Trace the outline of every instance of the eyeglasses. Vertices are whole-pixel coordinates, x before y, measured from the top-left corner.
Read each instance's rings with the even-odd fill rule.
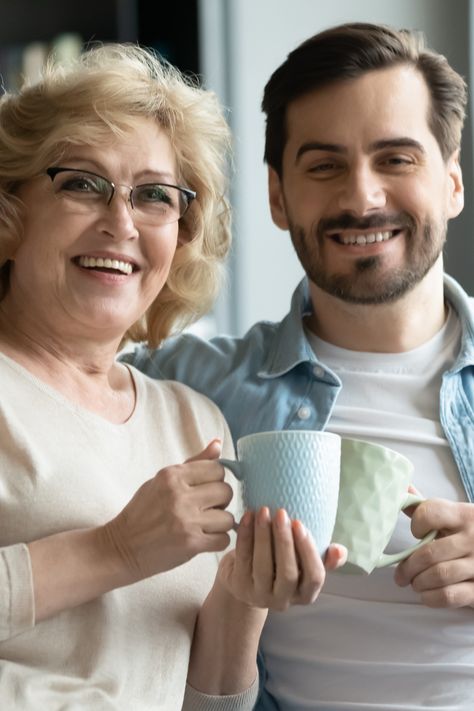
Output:
[[[129,189],[128,201],[137,219],[147,224],[159,226],[175,222],[182,218],[192,201],[196,196],[196,192],[184,187],[163,183],[147,183],[134,186],[115,184],[106,178],[92,172],[64,167],[51,167],[46,170],[46,174],[51,178],[55,196],[63,200],[73,212],[87,213],[99,206],[109,206],[118,187]]]

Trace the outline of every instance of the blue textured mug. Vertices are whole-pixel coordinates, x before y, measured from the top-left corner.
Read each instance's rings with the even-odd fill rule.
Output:
[[[299,519],[310,532],[322,556],[325,552],[331,540],[336,517],[339,487],[341,446],[341,438],[336,434],[318,431],[284,430],[251,434],[240,438],[237,443],[237,461],[221,459],[221,463],[232,472],[242,483],[242,493],[245,507],[254,511],[263,506],[268,506],[272,515],[280,508],[284,508],[292,519]]]

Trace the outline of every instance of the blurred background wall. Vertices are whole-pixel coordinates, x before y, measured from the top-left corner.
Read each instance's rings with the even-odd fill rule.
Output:
[[[311,35],[331,25],[349,21],[373,21],[422,30],[433,47],[447,56],[450,62],[470,83],[474,41],[473,0],[331,0],[215,0],[183,0],[179,3],[164,3],[157,0],[82,0],[78,3],[68,3],[63,0],[0,0],[0,71],[5,87],[14,86],[25,72],[33,77],[47,53],[53,51],[65,60],[92,41],[136,41],[156,49],[182,70],[200,75],[205,85],[215,90],[228,110],[228,118],[235,136],[235,172],[232,182],[231,198],[234,208],[234,246],[229,265],[229,279],[213,314],[198,326],[205,335],[221,332],[241,334],[257,319],[279,319],[287,312],[291,294],[302,273],[287,233],[279,231],[271,222],[266,195],[266,169],[262,161],[264,125],[260,105],[263,88],[270,75],[296,45]],[[466,206],[462,215],[450,224],[446,257],[446,269],[474,294],[474,242],[471,229],[474,223],[472,122],[469,115],[464,134],[462,162],[466,192]]]

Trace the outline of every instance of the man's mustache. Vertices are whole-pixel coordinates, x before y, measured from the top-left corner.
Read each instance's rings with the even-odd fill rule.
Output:
[[[359,219],[350,213],[343,213],[334,217],[321,219],[317,228],[318,236],[322,236],[329,231],[334,232],[351,229],[356,230],[372,230],[383,231],[384,229],[406,229],[415,230],[415,220],[407,213],[399,212],[397,213],[375,213]]]

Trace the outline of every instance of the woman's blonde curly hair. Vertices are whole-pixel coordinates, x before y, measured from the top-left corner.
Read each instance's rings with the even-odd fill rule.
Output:
[[[182,75],[177,69],[148,51],[135,45],[114,44],[92,48],[71,65],[61,67],[52,62],[48,63],[39,82],[25,86],[17,93],[5,93],[0,100],[0,299],[7,292],[9,280],[9,262],[22,238],[22,203],[15,194],[22,183],[43,173],[48,167],[57,164],[65,150],[72,145],[98,146],[115,135],[120,136],[133,127],[137,116],[154,119],[167,133],[175,150],[179,182],[197,192],[197,198],[180,222],[178,247],[165,286],[142,318],[129,329],[126,338],[135,341],[146,340],[152,346],[199,318],[210,308],[221,283],[222,263],[230,247],[230,212],[226,197],[230,134],[221,106],[213,93],[199,87],[196,81]]]

